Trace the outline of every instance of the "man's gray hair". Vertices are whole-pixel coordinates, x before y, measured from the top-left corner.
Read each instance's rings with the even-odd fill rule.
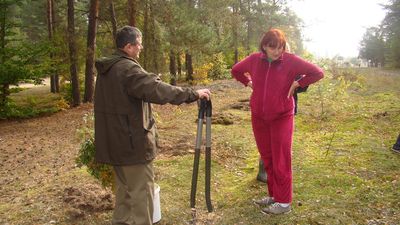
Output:
[[[137,39],[138,37],[142,37],[142,33],[141,32],[138,28],[131,26],[124,26],[117,31],[116,38],[116,44],[117,48],[123,48],[129,43],[134,45],[137,44]]]

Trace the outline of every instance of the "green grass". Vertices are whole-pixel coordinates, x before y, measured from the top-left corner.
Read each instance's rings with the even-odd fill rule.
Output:
[[[49,115],[69,107],[65,100],[61,96],[60,94],[56,94],[50,93],[48,86],[43,86],[39,87],[18,89],[21,90],[8,96],[10,100],[6,107],[0,109],[0,119],[19,119],[30,118],[45,115]]]
[[[251,199],[266,195],[266,185],[255,180],[258,168],[258,155],[252,135],[249,112],[229,109],[226,105],[249,96],[248,89],[228,90],[224,93],[215,94],[214,99],[224,99],[217,103],[214,112],[221,112],[220,109],[233,114],[239,118],[232,126],[213,125],[213,147],[214,161],[212,171],[212,197],[215,209],[215,213],[207,214],[204,198],[204,177],[199,177],[197,211],[199,224],[397,224],[400,219],[400,187],[399,162],[400,156],[390,151],[400,130],[400,88],[400,75],[379,75],[379,70],[355,72],[363,84],[362,88],[347,92],[347,98],[325,99],[327,116],[322,119],[316,92],[311,91],[300,95],[300,113],[296,117],[296,126],[293,149],[293,168],[294,180],[293,211],[286,215],[273,216],[260,214],[260,209],[251,203]],[[192,156],[182,156],[155,162],[160,178],[163,216],[162,224],[186,224],[192,220],[189,205],[189,201],[192,161]],[[200,175],[205,173],[201,166]],[[317,89],[316,85],[310,89]]]
[[[211,196],[214,208],[213,214],[207,212],[204,196],[204,153],[202,151],[197,189],[196,214],[197,224],[256,224],[398,224],[400,217],[400,155],[393,153],[390,149],[400,131],[400,71],[368,70],[352,71],[352,80],[356,79],[357,85],[330,79],[328,73],[325,81],[313,86],[305,93],[299,95],[299,113],[295,119],[295,129],[293,145],[293,209],[290,214],[274,216],[262,214],[259,209],[250,200],[267,195],[266,185],[255,180],[258,170],[258,154],[251,129],[250,112],[232,109],[231,105],[249,97],[250,89],[225,86],[213,89],[213,115],[228,113],[235,117],[233,125],[212,125],[212,149],[213,155]],[[163,154],[155,162],[156,183],[160,185],[162,219],[159,225],[170,224],[193,224],[192,212],[190,208],[190,194],[193,159],[193,153],[195,139],[197,110],[195,104],[176,107],[168,105],[155,107],[161,140],[175,148],[182,144],[177,154]],[[39,107],[59,100],[46,93],[38,94],[39,98],[25,90],[11,96],[19,104],[35,105]],[[69,221],[66,215],[55,219],[62,224],[103,224],[111,219],[112,211],[98,213],[79,220]],[[56,181],[62,183],[71,183],[77,186],[85,184],[91,177],[82,169],[73,169]],[[43,206],[37,203],[31,212],[26,212],[29,217],[37,218]],[[51,184],[46,184],[39,190],[28,191],[26,195],[34,195],[39,191],[47,192]],[[18,211],[11,205],[0,205],[0,211]],[[23,211],[11,215],[22,217]],[[63,209],[58,209],[57,215],[63,214]],[[189,150],[184,143],[191,143]],[[22,221],[18,218],[9,221]]]

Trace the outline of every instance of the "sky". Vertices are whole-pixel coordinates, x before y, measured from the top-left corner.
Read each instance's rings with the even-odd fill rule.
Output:
[[[387,3],[387,0],[290,0],[289,7],[304,21],[303,35],[305,48],[317,57],[332,57],[338,55],[345,57],[357,57],[359,50],[359,44],[367,28],[373,26],[378,26],[384,18],[386,14],[385,10],[378,4]]]

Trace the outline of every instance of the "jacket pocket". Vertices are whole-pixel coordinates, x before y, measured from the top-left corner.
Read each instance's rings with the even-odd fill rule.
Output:
[[[146,149],[145,158],[147,160],[153,160],[156,154],[158,144],[157,140],[157,136],[156,127],[154,123],[153,126],[152,125],[151,129],[145,129],[144,139],[144,148]]]
[[[134,115],[130,115],[128,116],[130,127],[130,131],[132,135],[131,139],[133,144],[135,147],[135,151],[141,159],[148,161],[154,159],[155,155],[156,148],[156,132],[155,123],[154,119],[145,125],[143,119]]]
[[[140,140],[140,134],[136,131],[137,129],[135,125],[137,122],[134,121],[134,117],[132,120],[131,116],[127,115],[121,115],[119,116],[121,127],[123,128],[124,132],[127,136],[129,140],[130,146],[131,149],[135,149],[135,152],[137,148],[140,147],[140,142],[136,141],[139,140]]]

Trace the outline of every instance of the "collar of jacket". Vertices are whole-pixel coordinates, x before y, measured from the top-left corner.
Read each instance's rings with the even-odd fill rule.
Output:
[[[139,64],[137,60],[129,56],[128,55],[128,54],[123,51],[124,50],[118,49],[114,52],[114,55],[117,55],[128,59],[133,61],[138,64]]]
[[[268,58],[266,54],[264,52],[260,52],[259,58],[264,61],[268,62]],[[279,63],[283,61],[284,56],[285,52],[283,52],[279,58],[271,62],[274,63]]]

